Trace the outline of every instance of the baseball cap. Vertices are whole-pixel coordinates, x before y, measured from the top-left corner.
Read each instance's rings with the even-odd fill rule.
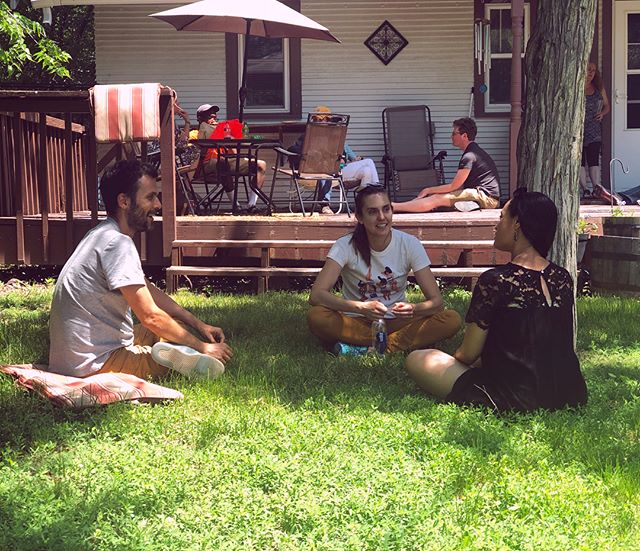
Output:
[[[202,104],[204,105],[199,106],[197,110],[197,115],[199,116],[203,114],[211,111],[215,113],[219,112],[219,107],[216,105],[206,104]]]

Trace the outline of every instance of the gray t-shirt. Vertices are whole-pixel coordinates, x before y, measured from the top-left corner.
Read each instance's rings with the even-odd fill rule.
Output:
[[[131,311],[119,288],[130,285],[145,285],[139,254],[132,239],[121,232],[115,219],[107,218],[85,236],[63,268],[55,286],[51,308],[50,323],[50,347],[49,370],[66,375],[84,377],[99,370],[113,350],[133,344],[133,321]]]

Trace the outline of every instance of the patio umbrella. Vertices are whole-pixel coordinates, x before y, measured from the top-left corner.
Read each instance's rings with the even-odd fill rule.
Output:
[[[340,42],[328,29],[309,18],[276,0],[201,0],[201,1],[153,14],[150,16],[169,23],[180,31],[227,32],[231,33],[273,38],[307,38],[330,41]],[[239,118],[242,122],[246,95],[246,80],[248,56],[248,48],[244,47],[242,78],[239,94]]]

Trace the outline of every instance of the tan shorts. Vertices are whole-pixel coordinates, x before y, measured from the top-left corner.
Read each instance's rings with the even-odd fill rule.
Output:
[[[462,188],[447,194],[451,199],[451,206],[460,201],[474,201],[479,205],[481,209],[494,209],[499,208],[499,199],[488,195],[485,192],[478,188]]]

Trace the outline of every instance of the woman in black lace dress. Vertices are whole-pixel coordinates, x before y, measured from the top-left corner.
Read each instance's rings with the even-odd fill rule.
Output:
[[[425,391],[451,402],[462,404],[484,405],[502,411],[530,411],[538,408],[555,409],[587,403],[587,390],[574,349],[572,316],[574,297],[572,281],[569,272],[545,259],[555,235],[558,212],[554,204],[545,194],[518,189],[502,211],[495,232],[495,248],[511,252],[511,263],[484,272],[476,285],[466,318],[467,326],[462,344],[452,356],[438,350],[418,350],[407,356],[406,365],[408,373]]]

